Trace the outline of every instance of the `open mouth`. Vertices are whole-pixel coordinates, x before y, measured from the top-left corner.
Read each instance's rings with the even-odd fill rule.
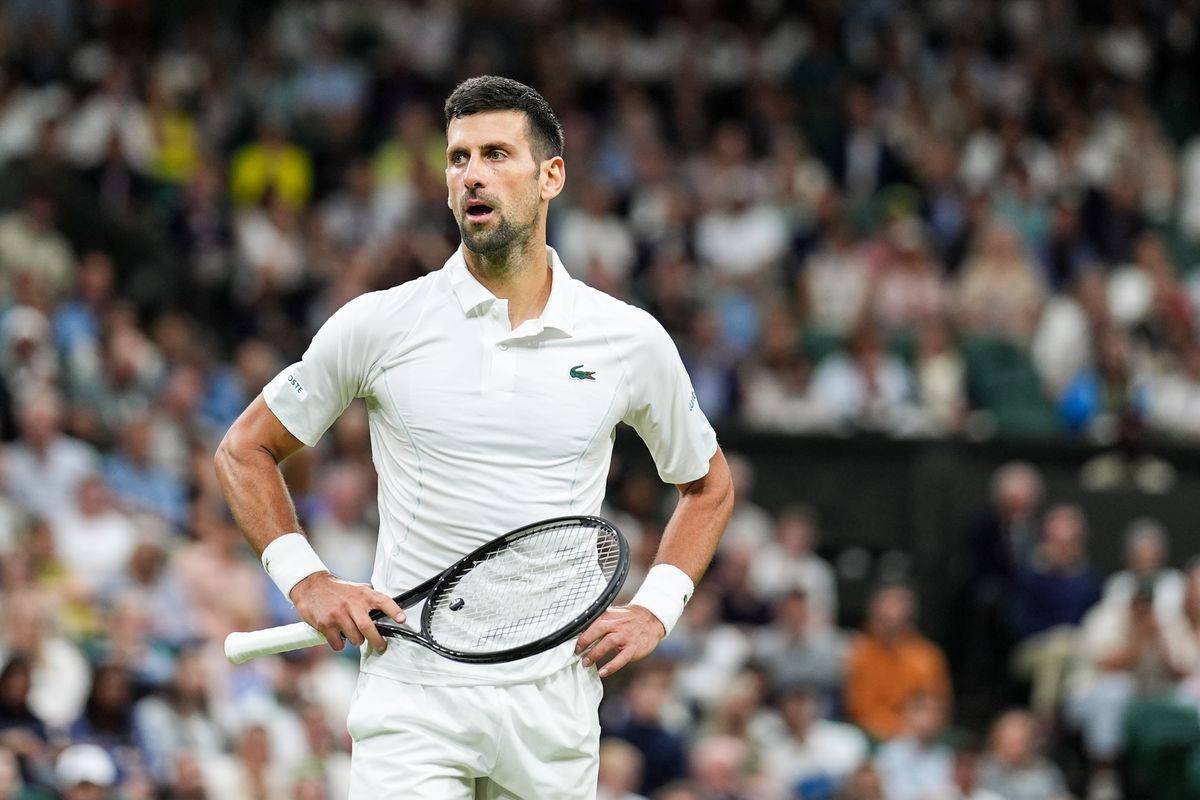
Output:
[[[487,221],[493,215],[493,208],[485,203],[477,200],[471,200],[467,202],[465,210],[467,220],[478,223]]]

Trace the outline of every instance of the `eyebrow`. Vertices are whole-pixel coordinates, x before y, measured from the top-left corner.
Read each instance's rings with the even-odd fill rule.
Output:
[[[486,152],[491,150],[498,149],[512,152],[516,147],[512,142],[498,141],[484,143],[479,149]],[[448,155],[453,153],[469,151],[471,148],[464,146],[448,146],[447,151]]]

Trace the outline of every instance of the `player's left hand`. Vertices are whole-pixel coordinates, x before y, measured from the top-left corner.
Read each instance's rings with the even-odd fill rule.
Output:
[[[597,663],[609,656],[613,657],[598,670],[601,677],[607,677],[633,661],[643,658],[651,653],[666,635],[665,628],[661,621],[648,610],[639,605],[610,608],[581,634],[576,643],[576,654],[585,653],[582,662],[585,668]]]

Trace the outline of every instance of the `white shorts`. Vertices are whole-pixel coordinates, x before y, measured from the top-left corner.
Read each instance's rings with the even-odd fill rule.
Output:
[[[386,797],[416,800],[592,800],[597,792],[599,727],[598,708],[603,689],[595,668],[584,668],[578,661],[536,682],[502,686],[429,686],[411,684],[374,674],[361,673],[346,725],[353,739],[350,800],[381,800]]]

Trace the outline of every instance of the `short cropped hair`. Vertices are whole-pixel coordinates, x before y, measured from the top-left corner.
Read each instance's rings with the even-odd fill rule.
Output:
[[[468,79],[459,84],[445,102],[445,122],[448,127],[452,120],[487,111],[519,111],[525,114],[528,122],[531,145],[535,156],[540,160],[561,156],[564,151],[564,135],[560,122],[549,104],[535,89],[515,80],[498,76],[487,75]]]

